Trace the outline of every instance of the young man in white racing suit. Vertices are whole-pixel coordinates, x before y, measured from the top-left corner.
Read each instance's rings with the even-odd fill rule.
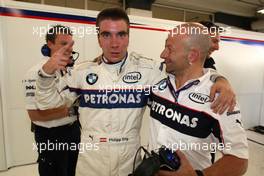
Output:
[[[100,12],[97,17],[96,26],[99,27],[98,40],[103,52],[102,56],[96,59],[97,62],[87,62],[75,68],[65,80],[71,94],[60,94],[55,91],[53,73],[59,69],[64,70],[67,59],[63,57],[63,53],[70,45],[61,50],[41,68],[38,83],[39,105],[42,109],[60,106],[65,100],[78,97],[80,101],[79,114],[80,112],[80,122],[82,127],[81,142],[81,146],[77,165],[76,176],[83,176],[110,176],[125,176],[132,172],[134,155],[140,144],[140,138],[139,134],[142,118],[146,105],[149,92],[155,82],[165,76],[161,69],[161,64],[157,61],[139,55],[134,53],[128,53],[127,49],[129,41],[129,19],[126,13],[122,9],[116,8],[110,8]],[[226,81],[220,82],[220,86],[215,86],[222,88],[221,95],[225,95],[217,103],[215,110],[219,111],[228,107],[222,105],[228,103],[232,109],[234,95]],[[227,98],[231,96],[231,99]]]
[[[248,160],[248,146],[245,131],[242,126],[240,110],[236,105],[234,112],[226,112],[221,115],[214,113],[210,107],[211,103],[209,99],[210,90],[213,83],[210,79],[212,70],[210,69],[203,69],[203,65],[210,45],[209,35],[195,32],[194,28],[203,29],[202,25],[198,23],[186,23],[173,29],[174,33],[170,33],[166,41],[165,48],[160,56],[165,60],[168,77],[160,81],[158,85],[159,89],[151,94],[151,98],[150,113],[151,117],[150,124],[150,139],[149,141],[150,149],[157,149],[163,145],[174,150],[181,150],[176,152],[179,156],[181,165],[177,171],[170,172],[166,171],[160,171],[158,176],[236,176],[241,176],[246,172]],[[217,161],[211,164],[211,153],[216,150],[220,151],[224,155]],[[181,31],[177,35],[175,31]]]

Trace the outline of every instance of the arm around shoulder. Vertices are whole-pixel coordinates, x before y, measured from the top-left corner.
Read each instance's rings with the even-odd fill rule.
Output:
[[[27,110],[29,116],[32,122],[33,121],[48,121],[63,118],[69,115],[69,108],[65,106],[61,106],[61,107],[51,109],[43,110],[35,109],[37,110]]]
[[[247,171],[248,163],[248,159],[244,159],[231,155],[224,155],[222,158],[217,161],[211,166],[203,170],[204,176],[242,176]]]

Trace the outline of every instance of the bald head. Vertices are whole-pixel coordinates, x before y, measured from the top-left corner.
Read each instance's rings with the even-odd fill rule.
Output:
[[[201,23],[196,23],[188,22],[190,23],[186,23],[176,26],[172,31],[171,30],[169,35],[174,38],[175,37],[182,40],[185,47],[184,48],[186,52],[187,52],[194,48],[198,49],[200,52],[200,58],[203,63],[208,53],[210,46],[210,42],[211,42],[209,33],[207,28],[200,24]]]
[[[203,68],[204,62],[208,52],[210,44],[210,37],[206,28],[198,23],[187,23],[177,26],[172,30],[171,30],[165,43],[165,47],[160,56],[161,58],[165,60],[166,67],[166,71],[175,75],[180,75],[187,72],[193,73],[195,70],[200,73]]]

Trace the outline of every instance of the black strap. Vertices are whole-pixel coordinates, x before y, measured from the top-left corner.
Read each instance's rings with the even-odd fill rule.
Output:
[[[195,171],[197,175],[198,176],[204,176],[203,172],[200,170],[195,170]]]
[[[182,88],[176,91],[175,90],[172,85],[171,81],[170,80],[168,76],[167,81],[168,87],[171,93],[175,100],[176,103],[178,100],[179,95],[181,91],[188,89],[194,85],[196,85],[200,82],[199,80],[195,80],[182,87]]]
[[[34,134],[36,126],[31,120],[31,132],[33,132]]]
[[[211,163],[213,164],[215,161],[215,153],[213,152],[210,153],[211,157]]]

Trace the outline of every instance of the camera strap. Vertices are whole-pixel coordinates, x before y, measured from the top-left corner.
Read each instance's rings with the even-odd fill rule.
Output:
[[[170,93],[171,93],[175,100],[175,102],[178,102],[178,98],[181,91],[188,89],[194,85],[195,85],[199,84],[200,80],[195,80],[189,83],[178,90],[176,92],[170,80],[169,75],[167,78],[167,82]]]

